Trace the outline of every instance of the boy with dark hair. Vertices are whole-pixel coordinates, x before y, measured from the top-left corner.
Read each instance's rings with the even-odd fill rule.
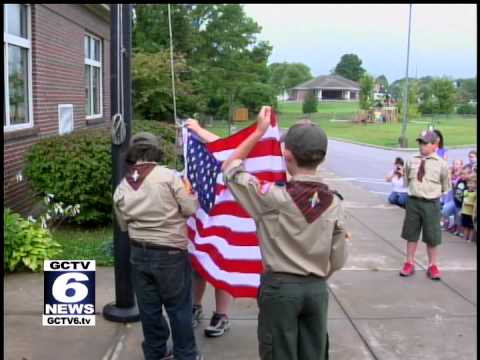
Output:
[[[264,183],[245,170],[243,161],[270,126],[271,107],[263,107],[258,117],[256,130],[245,140],[223,164],[224,181],[237,201],[247,210],[257,224],[264,271],[262,275],[258,299],[259,311],[258,336],[261,360],[288,360],[292,359],[311,360],[323,360],[328,358],[327,312],[328,302],[327,279],[344,265],[347,255],[345,221],[340,195],[323,183],[316,168],[325,158],[327,150],[327,137],[324,131],[315,124],[303,122],[292,126],[283,138],[284,144],[284,158],[288,171],[292,177],[286,184]]]
[[[198,199],[189,190],[188,182],[184,183],[173,171],[158,164],[163,160],[160,139],[150,133],[135,134],[131,139],[126,159],[129,167],[126,175],[114,192],[113,201],[116,218],[122,231],[128,231],[131,248],[130,261],[132,265],[133,286],[135,291],[145,340],[142,344],[145,360],[173,359],[182,360],[199,360],[204,358],[197,351],[192,324],[191,266],[187,248],[187,235],[186,218],[194,213],[198,207]],[[167,349],[167,342],[170,333],[168,324],[163,315],[163,306],[168,314],[171,326],[174,346],[173,353]]]
[[[441,243],[441,216],[440,197],[450,189],[449,171],[447,162],[439,157],[435,152],[438,135],[432,131],[423,131],[417,139],[419,145],[420,153],[407,161],[405,168],[405,180],[409,195],[406,206],[406,212],[401,236],[407,241],[407,258],[400,273],[401,276],[412,276],[415,271],[414,263],[417,244],[421,231],[422,233],[422,240],[427,244],[428,263],[427,275],[433,280],[440,280],[440,272],[437,266],[437,248]]]

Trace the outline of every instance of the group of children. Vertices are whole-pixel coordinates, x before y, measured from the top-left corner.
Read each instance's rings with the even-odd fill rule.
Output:
[[[443,229],[463,238],[468,241],[474,241],[476,237],[475,235],[476,225],[476,207],[477,185],[476,169],[477,163],[477,155],[475,150],[471,150],[468,155],[468,161],[464,164],[463,160],[455,160],[450,168],[451,190],[443,199],[442,216],[442,225]]]
[[[323,183],[317,169],[324,160],[327,152],[327,136],[323,130],[311,122],[294,124],[282,138],[284,159],[290,179],[285,183],[262,183],[245,169],[243,161],[266,132],[271,123],[272,108],[264,106],[259,114],[255,130],[240,144],[222,165],[224,181],[233,196],[249,213],[256,223],[264,271],[261,275],[258,302],[259,311],[258,326],[259,355],[262,360],[327,360],[329,345],[327,330],[328,293],[326,280],[344,265],[347,255],[347,243],[351,236],[347,233],[341,196]],[[196,281],[198,287],[192,296],[192,268],[189,260],[186,221],[198,208],[198,199],[187,180],[183,180],[172,170],[160,165],[163,160],[162,146],[158,138],[149,133],[139,133],[132,137],[127,155],[128,172],[114,192],[113,201],[116,219],[122,231],[129,231],[133,284],[138,304],[144,336],[142,347],[146,360],[200,360],[204,358],[197,349],[193,328],[194,317],[198,312],[205,284]],[[226,329],[224,314],[218,314],[207,329],[211,336],[219,336]],[[190,121],[188,127],[206,141],[215,141],[215,136],[199,126],[195,121]],[[166,347],[171,328],[173,351]],[[170,328],[163,314],[163,309],[168,313]],[[218,307],[227,308],[226,302]]]
[[[442,229],[463,238],[468,241],[475,241],[476,237],[476,214],[477,180],[476,174],[477,158],[477,154],[475,150],[471,150],[468,154],[468,161],[464,161],[459,159],[454,160],[449,170],[449,174],[451,189],[445,194],[441,196],[440,201],[442,216],[441,225]],[[389,203],[395,205],[405,208],[408,197],[408,190],[405,185],[404,172],[404,160],[398,156],[395,160],[393,169],[385,178],[386,181],[392,183],[392,191],[388,198]],[[443,137],[440,131],[436,129],[432,131],[437,137],[435,148],[435,152],[438,157],[446,161],[448,160],[447,153],[447,149],[443,145]]]

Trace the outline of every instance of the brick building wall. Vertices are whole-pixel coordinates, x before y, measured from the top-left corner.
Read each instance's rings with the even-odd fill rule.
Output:
[[[22,171],[26,151],[41,138],[58,135],[58,104],[73,104],[74,118],[74,129],[110,126],[110,21],[99,16],[82,4],[31,4],[32,74],[33,112],[33,128],[8,132],[4,132],[4,205],[27,215],[33,204],[33,195],[24,176],[22,182],[17,182],[16,175]],[[85,113],[85,86],[84,37],[87,33],[102,38],[102,74],[103,118],[87,121]]]

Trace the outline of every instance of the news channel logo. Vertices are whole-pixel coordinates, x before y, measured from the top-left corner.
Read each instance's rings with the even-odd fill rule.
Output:
[[[43,326],[95,326],[95,274],[96,264],[95,260],[44,260],[44,303]]]

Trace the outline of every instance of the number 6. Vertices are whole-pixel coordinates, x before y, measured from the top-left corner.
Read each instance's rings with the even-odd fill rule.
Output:
[[[52,293],[55,299],[58,301],[66,303],[73,303],[78,302],[86,298],[88,294],[88,290],[87,286],[78,281],[88,281],[89,280],[88,276],[82,273],[66,273],[59,276],[55,281],[52,287]],[[74,296],[67,296],[67,289],[74,289]],[[67,283],[72,279],[76,280],[77,282]]]

